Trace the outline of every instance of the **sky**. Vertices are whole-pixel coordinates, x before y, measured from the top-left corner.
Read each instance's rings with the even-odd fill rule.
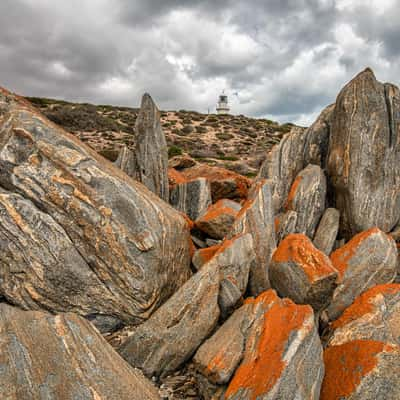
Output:
[[[48,97],[76,101],[137,107],[144,92],[149,92],[162,110],[183,109],[214,113],[218,95],[224,90],[229,98],[232,113],[310,125],[323,108],[334,101],[341,88],[356,74],[368,66],[372,68],[379,80],[400,84],[400,0],[203,0],[0,0],[0,86],[23,95]]]

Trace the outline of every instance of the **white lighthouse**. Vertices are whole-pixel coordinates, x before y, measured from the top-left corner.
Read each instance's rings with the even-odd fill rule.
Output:
[[[219,97],[219,98],[216,109],[218,115],[219,114],[227,114],[230,110],[228,103],[228,96],[224,94],[224,92],[222,92],[222,93]]]

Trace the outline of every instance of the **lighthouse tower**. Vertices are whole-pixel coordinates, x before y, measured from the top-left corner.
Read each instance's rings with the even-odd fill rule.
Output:
[[[219,114],[227,114],[230,110],[228,103],[228,96],[224,94],[224,92],[222,92],[222,93],[219,97],[219,98],[216,109],[218,115]]]

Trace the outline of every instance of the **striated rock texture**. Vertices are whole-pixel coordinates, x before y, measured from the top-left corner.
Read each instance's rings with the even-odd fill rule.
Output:
[[[133,400],[159,400],[158,390],[140,372],[130,367],[112,348],[89,322],[77,315],[68,313],[55,316],[38,311],[23,311],[0,303],[0,398],[10,400],[40,400],[47,399],[76,400],[80,399],[91,400],[110,399]]]
[[[397,168],[400,163],[400,95],[399,90],[395,85],[379,83],[370,69],[366,69],[358,75],[344,87],[338,96],[332,120],[329,148],[328,171],[330,178],[335,190],[336,206],[341,212],[341,233],[349,238],[355,234],[375,226],[388,233],[400,219],[400,175]]]
[[[6,216],[1,222],[0,292],[9,302],[25,309],[45,309],[52,312],[73,311],[90,318],[101,330],[109,330],[120,323],[137,324],[146,319],[190,277],[189,233],[186,221],[170,206],[70,135],[36,112],[31,106],[5,90],[0,90],[0,185],[13,193],[2,193],[2,206]]]
[[[243,360],[233,376],[225,394],[226,400],[254,400],[261,399],[310,400],[319,399],[320,388],[324,373],[324,367],[322,357],[322,347],[314,321],[314,315],[311,307],[307,305],[301,306],[295,304],[287,298],[277,302],[260,318],[252,326],[247,342]]]
[[[320,400],[394,400],[400,398],[400,381],[398,378],[398,371],[400,363],[400,347],[382,342],[377,341],[359,340],[355,340],[341,345],[328,347],[324,353],[324,359],[326,372],[323,382]]]
[[[249,278],[249,293],[255,297],[271,287],[268,276],[269,265],[272,254],[276,247],[274,219],[273,213],[271,191],[271,185],[268,181],[262,180],[256,184],[249,199],[243,206],[238,215],[228,236],[231,237],[241,234],[248,233],[252,234],[254,248],[256,256],[254,261],[251,266]]]
[[[353,304],[346,309],[340,318],[333,322],[330,326],[331,332],[328,345],[338,345],[355,340],[373,340],[400,345],[400,284],[385,284],[376,286],[368,290],[355,300]]]
[[[218,384],[227,384],[243,357],[249,332],[252,325],[259,318],[263,318],[268,309],[274,304],[280,300],[275,291],[268,290],[256,298],[251,298],[247,299],[244,305],[235,311],[232,315],[217,331],[212,337],[203,343],[194,356],[194,362],[198,370],[211,381]]]
[[[136,172],[135,159],[133,151],[126,146],[124,145],[121,149],[118,156],[117,160],[114,162],[115,166],[116,166],[126,173],[127,175],[131,177],[136,178]]]
[[[333,266],[337,269],[339,274],[338,281],[338,286],[335,290],[331,303],[326,311],[329,319],[332,320],[338,318],[343,311],[362,293],[368,289],[378,284],[391,283],[395,279],[397,270],[397,250],[394,240],[388,235],[377,228],[373,228],[357,235],[345,245],[335,251],[331,255],[331,259]]]
[[[140,368],[148,376],[164,376],[174,371],[190,358],[203,341],[209,336],[216,325],[220,314],[218,305],[219,283],[219,275],[213,265],[206,265],[198,272],[146,321],[135,330],[134,334],[127,339],[119,349],[120,355],[133,366]]]
[[[211,206],[195,221],[196,227],[206,234],[210,237],[216,239],[223,239],[231,229],[237,215],[241,208],[240,204],[228,199],[221,199]]]
[[[310,164],[298,174],[290,190],[285,206],[286,210],[291,210],[297,213],[295,233],[305,233],[308,237],[313,238],[317,226],[325,209],[325,204],[327,187],[324,173],[320,167],[315,165]]]
[[[290,210],[286,212],[278,214],[275,218],[274,223],[275,221],[276,243],[278,244],[288,235],[296,232],[297,214],[295,211]]]
[[[209,261],[210,261],[215,254],[221,247],[222,244],[218,244],[210,247],[203,248],[196,250],[192,258],[192,263],[196,269],[197,270],[198,270]]]
[[[190,219],[194,221],[201,215],[204,214],[207,209],[211,204],[211,192],[209,182],[204,178],[199,178],[194,180],[178,184],[174,186],[170,193],[170,204],[178,210],[187,214]]]
[[[290,234],[282,241],[273,255],[269,272],[270,281],[273,288],[276,289],[281,297],[288,297],[299,304],[310,304],[317,312],[329,304],[336,285],[337,272],[330,261],[329,257],[314,247],[312,243],[308,237],[302,234]]]
[[[321,251],[328,255],[332,252],[338,232],[339,228],[340,212],[333,208],[327,208],[324,213],[320,221],[316,232],[314,236],[313,242],[315,247]]]
[[[143,96],[139,113],[136,120],[134,140],[135,144],[135,148],[133,152],[134,158],[134,167],[136,179],[168,203],[169,200],[168,171],[168,150],[166,140],[160,122],[160,113],[158,109],[150,95],[146,93]]]

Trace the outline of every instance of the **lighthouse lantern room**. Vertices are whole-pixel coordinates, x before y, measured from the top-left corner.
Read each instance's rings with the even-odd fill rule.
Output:
[[[225,114],[229,113],[230,109],[228,103],[228,96],[224,94],[224,91],[219,97],[219,98],[216,109],[217,110],[217,114]]]

